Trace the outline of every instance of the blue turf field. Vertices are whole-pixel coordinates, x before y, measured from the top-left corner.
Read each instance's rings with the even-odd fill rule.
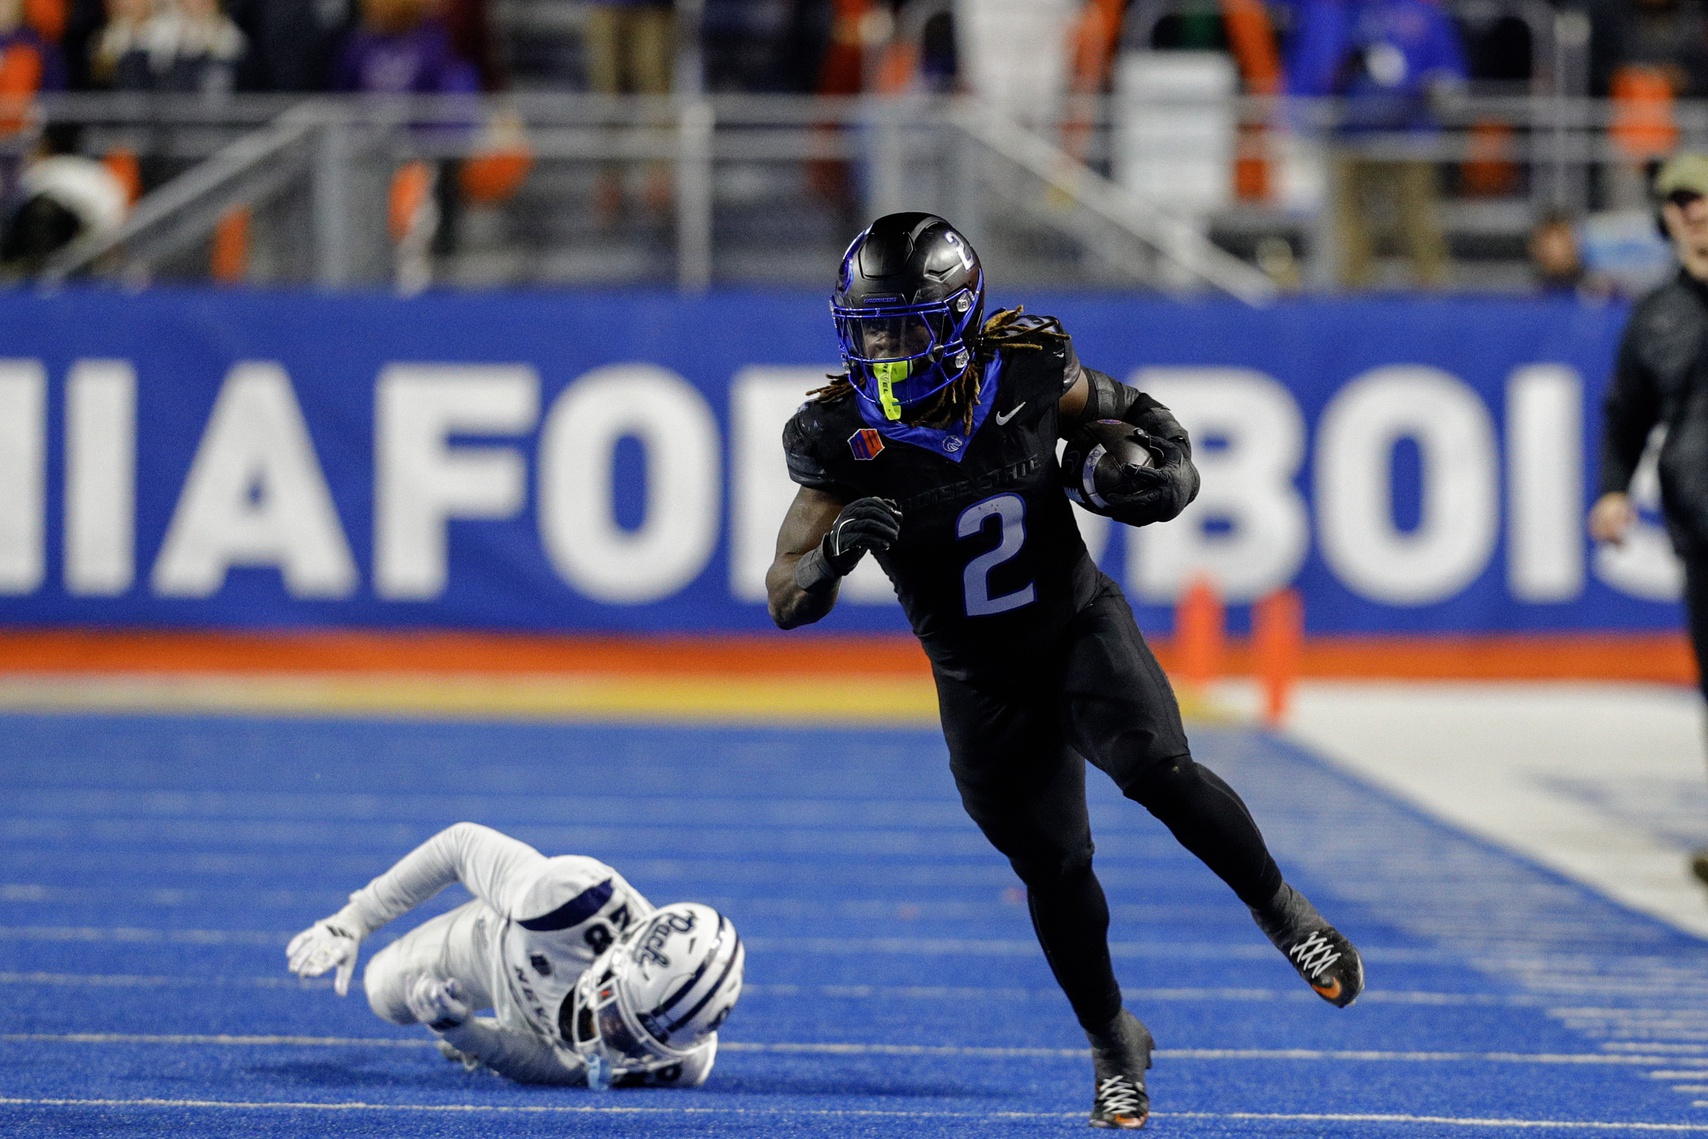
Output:
[[[0,1135],[1083,1135],[1090,1080],[1082,1039],[1043,964],[1008,870],[959,811],[935,732],[444,724],[154,717],[0,716]],[[1178,1135],[1400,1136],[1708,1131],[1708,947],[1430,821],[1270,736],[1199,727],[1197,752],[1245,794],[1289,875],[1364,948],[1372,988],[1352,1011],[1333,1010],[1304,988],[1229,893],[1150,818],[1092,777],[1099,868],[1115,913],[1112,941],[1130,1005],[1152,1026],[1162,1048],[1152,1079],[1154,1132]],[[730,913],[749,944],[748,991],[724,1032],[718,1068],[704,1090],[606,1093],[521,1088],[440,1060],[423,1031],[394,1029],[323,983],[300,985],[284,972],[284,942],[440,825],[482,820],[552,853],[587,852],[617,865],[651,900],[705,899]]]

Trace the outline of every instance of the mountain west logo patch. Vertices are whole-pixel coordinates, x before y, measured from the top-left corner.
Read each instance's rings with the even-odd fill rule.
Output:
[[[856,460],[872,460],[883,450],[885,445],[881,435],[875,428],[862,428],[849,437],[848,444]]]

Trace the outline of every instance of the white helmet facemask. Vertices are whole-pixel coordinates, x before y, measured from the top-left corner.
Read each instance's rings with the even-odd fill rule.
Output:
[[[730,921],[712,908],[701,903],[672,903],[632,926],[580,976],[562,1028],[563,1035],[587,1065],[589,1087],[603,1088],[622,1075],[655,1071],[683,1061],[726,1019],[741,991],[745,951]]]

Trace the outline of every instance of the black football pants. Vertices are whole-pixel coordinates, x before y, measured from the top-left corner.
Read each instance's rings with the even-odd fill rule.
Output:
[[[1107,948],[1108,906],[1092,868],[1093,845],[1085,795],[1085,760],[1107,773],[1127,797],[1144,806],[1251,907],[1270,902],[1283,879],[1243,801],[1223,780],[1192,760],[1172,688],[1140,634],[1126,601],[1112,583],[1069,624],[1057,660],[1039,660],[1037,674],[995,688],[937,675],[940,710],[953,773],[966,810],[1026,885],[1032,923],[1053,972],[1084,1028],[1101,1029],[1118,1013],[1122,1002]]]
[[[1699,669],[1699,682],[1704,698],[1708,701],[1708,552],[1692,554],[1683,558],[1685,573],[1685,600],[1689,631]]]

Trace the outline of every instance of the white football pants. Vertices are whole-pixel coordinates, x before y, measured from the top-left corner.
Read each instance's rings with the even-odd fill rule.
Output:
[[[470,1011],[491,1008],[494,1002],[488,985],[492,970],[488,952],[487,922],[500,920],[484,902],[474,900],[432,919],[399,938],[371,958],[363,974],[363,983],[371,1009],[379,1016],[400,1026],[417,1023],[406,1002],[410,986],[423,974],[457,981]]]

